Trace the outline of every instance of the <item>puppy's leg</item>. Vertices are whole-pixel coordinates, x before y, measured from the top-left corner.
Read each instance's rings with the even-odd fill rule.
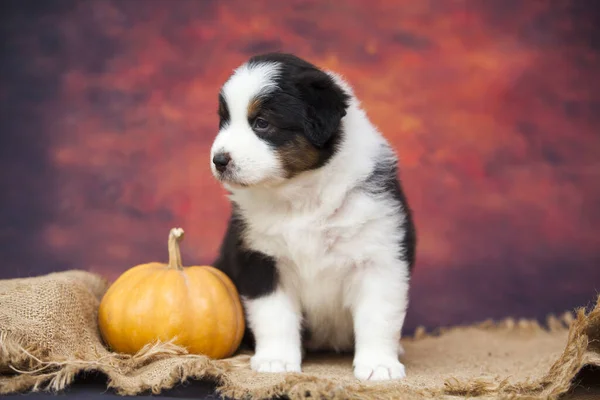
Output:
[[[301,372],[301,323],[300,314],[291,299],[283,290],[279,289],[269,295],[245,301],[248,322],[254,336],[256,344],[255,354],[251,359],[251,366],[253,370],[260,372]]]
[[[398,358],[401,348],[399,340],[406,313],[408,298],[408,284],[407,267],[403,265],[394,265],[383,269],[369,268],[364,269],[356,281],[357,288],[352,306],[355,335],[355,354],[353,363],[355,376],[362,380],[380,380],[399,379],[405,377],[405,368]]]

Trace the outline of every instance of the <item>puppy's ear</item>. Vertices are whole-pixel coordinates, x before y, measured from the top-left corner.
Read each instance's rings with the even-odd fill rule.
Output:
[[[297,81],[298,83],[297,87],[303,100],[306,105],[306,111],[304,125],[305,133],[309,141],[315,146],[319,148],[323,147],[336,132],[339,128],[341,120],[346,114],[346,109],[348,106],[349,97],[334,81],[328,74],[316,69],[310,69],[300,73]]]

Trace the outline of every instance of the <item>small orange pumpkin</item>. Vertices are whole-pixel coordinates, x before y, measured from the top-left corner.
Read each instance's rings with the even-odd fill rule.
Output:
[[[98,317],[100,331],[106,343],[116,352],[135,354],[147,344],[157,341],[172,341],[194,354],[203,354],[216,359],[231,356],[239,346],[243,335],[245,324],[243,312],[237,289],[228,277],[222,271],[210,266],[199,266],[183,267],[179,246],[179,242],[183,237],[183,229],[175,228],[170,231],[168,242],[169,264],[154,262],[133,267],[120,276],[111,286],[105,294],[99,307]]]

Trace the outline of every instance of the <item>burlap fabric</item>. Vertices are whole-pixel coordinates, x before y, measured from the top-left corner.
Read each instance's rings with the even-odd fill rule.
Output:
[[[103,345],[97,327],[96,316],[99,300],[108,285],[103,279],[91,273],[80,271],[69,271],[41,277],[0,281],[0,394],[29,390],[61,390],[72,382],[78,372],[94,370],[107,374],[111,388],[122,394],[136,394],[146,391],[157,393],[189,378],[215,380],[221,394],[235,398],[264,398],[284,394],[291,398],[380,399],[404,399],[473,397],[492,398],[555,398],[569,390],[574,376],[585,364],[600,365],[600,300],[593,311],[586,314],[583,310],[557,318],[550,317],[545,328],[534,322],[507,320],[498,323],[486,322],[476,326],[451,328],[430,335],[420,329],[414,337],[403,340],[408,377],[400,382],[372,384],[360,383],[352,376],[351,357],[330,355],[309,356],[304,364],[302,374],[274,375],[256,374],[249,369],[249,354],[240,354],[230,359],[216,361],[200,356],[189,355],[182,349],[170,344],[157,344],[149,346],[133,357],[110,353]]]

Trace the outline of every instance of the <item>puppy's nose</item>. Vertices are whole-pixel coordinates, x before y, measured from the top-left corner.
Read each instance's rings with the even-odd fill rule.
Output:
[[[215,154],[212,161],[215,166],[215,167],[219,172],[223,172],[226,170],[227,166],[231,160],[230,154],[225,152],[222,152]]]

